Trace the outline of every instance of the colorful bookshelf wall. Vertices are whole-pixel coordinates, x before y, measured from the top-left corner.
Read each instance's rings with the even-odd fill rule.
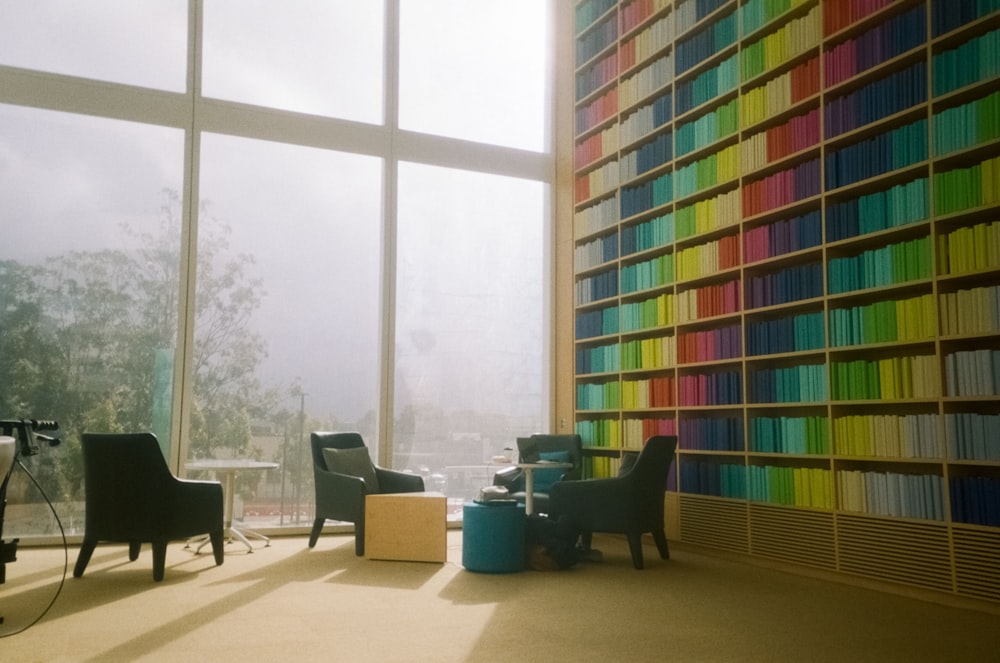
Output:
[[[615,451],[636,449],[653,433],[677,434],[680,444],[667,502],[681,540],[1000,602],[1000,0],[582,0],[576,4],[575,195],[576,429],[594,452],[593,475],[613,473]]]

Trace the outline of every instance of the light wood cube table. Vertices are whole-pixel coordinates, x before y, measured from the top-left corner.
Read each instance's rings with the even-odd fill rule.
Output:
[[[366,496],[365,529],[365,555],[368,559],[431,562],[446,562],[447,499],[442,493],[425,492],[421,493],[404,493],[372,494]]]

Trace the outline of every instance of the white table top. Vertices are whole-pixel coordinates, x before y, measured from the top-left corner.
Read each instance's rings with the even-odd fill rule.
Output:
[[[515,463],[516,466],[522,469],[565,469],[572,468],[573,464],[568,462],[546,461],[538,461],[540,462],[526,463]]]

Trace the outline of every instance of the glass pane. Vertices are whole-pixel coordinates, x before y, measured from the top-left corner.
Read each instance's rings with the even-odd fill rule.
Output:
[[[466,0],[402,0],[400,26],[399,122],[402,128],[425,133],[535,151],[546,151],[545,104],[549,3],[541,0],[505,0],[501,2],[470,2]]]
[[[430,487],[444,491],[454,500],[469,499],[493,479],[487,462],[520,436],[542,430],[543,396],[543,284],[545,209],[544,183],[406,163],[400,165],[399,192],[394,415],[394,467],[413,469],[431,477]]]
[[[79,432],[155,431],[165,449],[170,444],[173,362],[177,325],[184,135],[180,130],[0,105],[0,312],[0,418],[57,419],[63,443],[53,448],[39,445],[39,453],[23,459],[56,506],[67,532],[82,531],[83,501]],[[42,497],[22,472],[13,472],[3,538],[59,532]]]
[[[203,92],[205,96],[299,112],[329,116],[374,124],[382,123],[383,49],[384,15],[383,3],[372,0],[361,2],[318,0],[206,0],[204,11],[204,61]]]
[[[75,0],[0,0],[0,64],[178,92],[186,89],[187,35],[187,0],[89,0],[82,2]]]
[[[189,458],[241,458],[280,463],[279,469],[238,473],[235,497],[236,517],[257,526],[311,524],[314,498],[308,436],[313,430],[358,430],[376,455],[379,348],[379,292],[382,160],[376,158],[218,135],[204,135],[202,145],[198,280],[196,295],[194,396],[197,405],[191,422]]]

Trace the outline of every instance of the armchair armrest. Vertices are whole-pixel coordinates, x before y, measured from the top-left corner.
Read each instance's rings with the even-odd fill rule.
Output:
[[[637,502],[636,484],[624,478],[615,477],[557,482],[550,487],[549,508],[551,516],[567,515],[580,522],[587,522],[592,528],[604,531],[615,531],[636,512],[634,506]]]
[[[352,521],[363,512],[366,489],[364,480],[358,477],[333,472],[316,468],[314,476],[317,504],[336,505],[336,513],[326,517]]]
[[[161,518],[167,519],[174,524],[170,527],[179,527],[181,523],[198,524],[207,532],[221,530],[223,523],[224,502],[222,484],[217,481],[184,479],[173,478],[172,500],[165,500],[158,506],[162,509]]]
[[[384,493],[393,493],[424,492],[424,484],[423,479],[420,475],[382,468],[376,466],[375,471],[379,486],[379,492]]]

